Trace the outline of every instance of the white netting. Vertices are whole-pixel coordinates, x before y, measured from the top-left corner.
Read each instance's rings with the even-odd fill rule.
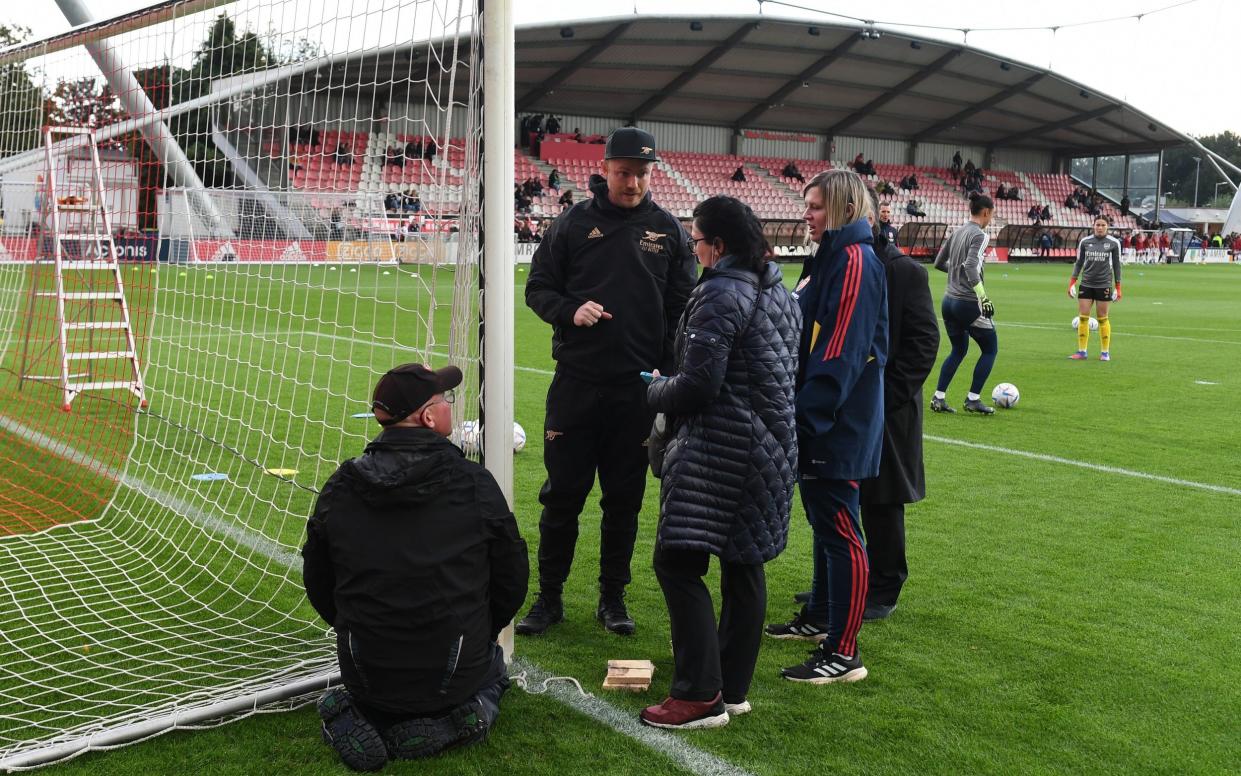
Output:
[[[474,3],[449,0],[243,0],[231,3],[189,0],[157,4],[162,21],[133,23],[84,47],[30,46],[0,57],[0,195],[4,212],[0,254],[0,767],[23,766],[196,723],[203,714],[232,718],[293,693],[311,693],[335,667],[334,642],[303,596],[298,553],[316,490],[341,460],[357,454],[378,429],[368,411],[370,388],[386,368],[412,360],[459,364],[467,376],[455,406],[457,423],[478,418],[479,50]],[[47,123],[94,127],[107,169],[108,206],[150,405],[121,390],[84,391],[64,413],[55,382],[19,378],[56,367],[63,322],[99,323],[108,311],[56,312],[56,297],[30,294],[49,289],[47,206],[46,166],[38,130]],[[66,351],[105,347],[106,326],[68,327]],[[58,146],[52,156],[67,159],[77,152]]]

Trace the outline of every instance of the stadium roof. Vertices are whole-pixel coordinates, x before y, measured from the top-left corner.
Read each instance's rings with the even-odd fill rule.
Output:
[[[1069,155],[1149,151],[1191,141],[1128,104],[1054,73],[963,45],[883,31],[877,37],[864,28],[766,17],[629,17],[520,27],[516,32],[518,113],[537,111],[721,126],[1003,147],[1039,148]]]

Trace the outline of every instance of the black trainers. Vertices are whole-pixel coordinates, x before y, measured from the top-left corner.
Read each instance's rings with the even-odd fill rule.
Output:
[[[827,633],[826,624],[811,622],[806,606],[804,606],[788,623],[770,624],[765,627],[766,634],[773,638],[787,640],[789,639],[819,641],[826,637]]]
[[[459,732],[451,717],[445,716],[436,718],[420,718],[404,720],[382,731],[382,735],[390,757],[394,759],[409,760],[430,757],[456,745],[459,739]]]
[[[867,677],[868,673],[859,656],[848,657],[835,653],[826,653],[821,649],[816,649],[811,652],[808,660],[801,664],[782,669],[782,676],[791,681],[815,684],[822,684],[842,682],[857,682]]]
[[[618,635],[632,635],[636,629],[635,621],[630,618],[623,600],[623,595],[605,594],[600,597],[596,617],[607,630]]]
[[[355,709],[348,691],[342,688],[333,688],[320,698],[317,704],[317,710],[322,721],[322,739],[335,750],[344,764],[356,771],[376,771],[382,769],[388,760],[387,748],[377,729]]]
[[[563,605],[560,598],[545,595],[540,593],[528,613],[515,625],[515,633],[522,635],[542,635],[550,626],[564,621]]]
[[[956,410],[947,404],[946,399],[936,397],[932,397],[931,406],[932,411],[939,413],[955,414]]]
[[[995,414],[995,408],[986,405],[979,399],[969,399],[967,398],[963,405],[966,412],[978,413],[986,415]]]
[[[863,622],[877,621],[887,619],[894,612],[896,605],[887,605],[875,603],[868,603],[865,607],[863,615]]]

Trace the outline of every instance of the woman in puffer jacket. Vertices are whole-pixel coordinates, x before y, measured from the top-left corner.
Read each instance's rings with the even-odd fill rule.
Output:
[[[732,197],[716,196],[695,208],[690,243],[704,271],[688,302],[676,334],[676,373],[654,379],[647,391],[648,405],[667,416],[673,432],[663,461],[659,521],[654,567],[669,609],[675,667],[669,699],[640,713],[642,721],[652,726],[685,729],[723,726],[732,715],[750,711],[746,697],[757,659],[766,605],[764,565],[785,548],[797,468],[794,392],[801,314],[770,254],[760,223],[749,207]],[[703,581],[712,554],[720,559],[722,613],[717,627],[711,595]]]

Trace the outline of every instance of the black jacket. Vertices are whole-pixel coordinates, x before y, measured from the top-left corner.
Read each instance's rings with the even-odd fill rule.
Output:
[[[339,661],[345,685],[365,704],[390,713],[423,714],[456,707],[474,694],[486,678],[492,655],[491,644],[525,599],[528,576],[527,551],[505,498],[488,470],[469,460],[451,442],[424,428],[391,428],[383,431],[359,457],[345,462],[326,482],[307,525],[303,575],[307,596],[319,615],[336,629]]]
[[[687,244],[688,237],[674,215],[654,204],[649,194],[633,209],[616,208],[608,198],[605,184],[592,189],[594,197],[575,204],[554,221],[534,255],[525,291],[526,304],[553,328],[552,354],[561,370],[588,382],[636,381],[640,372],[670,365],[673,333],[695,281],[695,259]],[[597,301],[612,316],[591,327],[574,327],[573,315],[585,301]]]
[[[676,336],[676,371],[673,377],[653,382],[647,390],[648,405],[673,417],[677,431],[667,450],[661,479],[661,512],[657,538],[661,548],[706,551],[731,562],[758,564],[776,557],[785,547],[797,467],[797,443],[794,410],[794,388],[802,312],[782,283],[779,268],[771,261],[762,278],[761,306],[754,310],[759,278],[727,256],[713,269],[706,270],[690,298]]]
[[[862,503],[912,503],[925,497],[922,430],[923,408],[922,387],[935,362],[939,344],[939,328],[925,268],[888,242],[878,252],[887,277],[889,349],[884,378],[885,417],[879,475],[861,482],[860,493]]]

